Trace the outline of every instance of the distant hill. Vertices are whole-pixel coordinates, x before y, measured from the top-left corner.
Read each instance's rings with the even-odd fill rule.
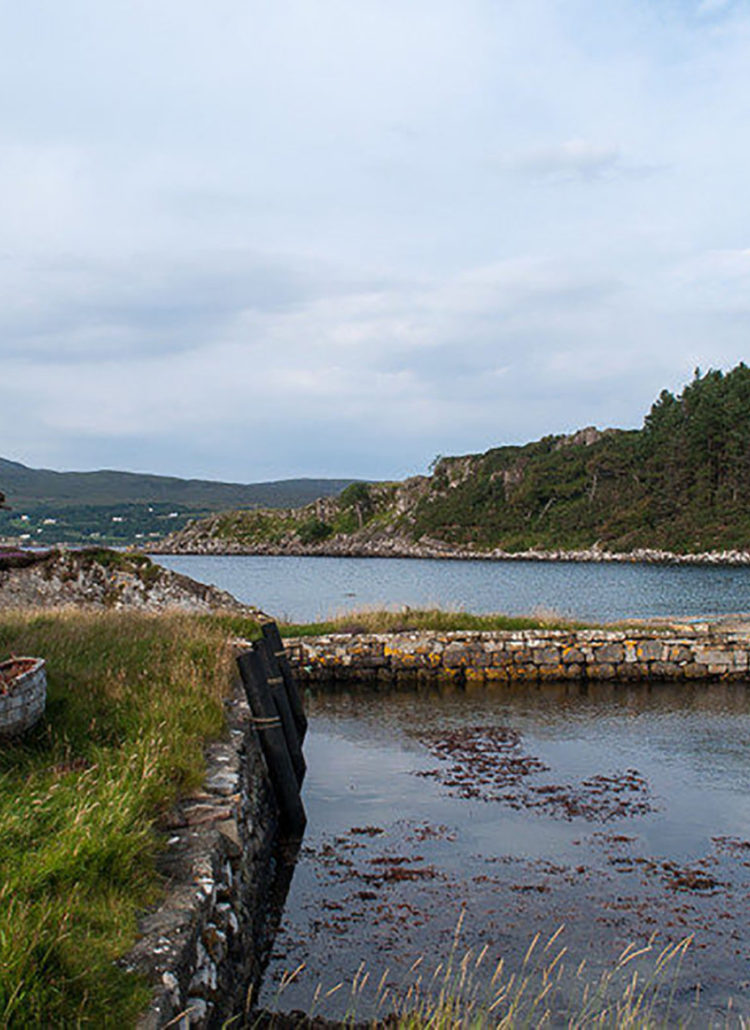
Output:
[[[291,506],[305,504],[320,496],[329,496],[339,493],[353,479],[294,479],[245,484],[161,476],[109,470],[82,472],[63,472],[29,468],[19,463],[0,458],[0,485],[13,508],[55,504],[89,505],[93,504],[112,505],[119,503],[172,503],[214,509],[263,505],[271,507]]]
[[[17,537],[22,534],[45,542],[98,540],[110,542],[131,542],[139,536],[155,538],[182,525],[190,518],[229,508],[282,507],[303,505],[318,497],[335,495],[351,483],[352,479],[293,479],[247,484],[229,483],[106,470],[87,472],[63,472],[30,468],[20,463],[0,458],[0,489],[12,511],[0,511],[0,536]]]
[[[569,436],[551,435],[526,445],[498,447],[481,454],[438,458],[430,474],[393,484],[352,484],[336,499],[324,499],[296,510],[229,513],[202,521],[167,539],[164,546],[173,550],[351,554],[437,554],[448,551],[477,553],[600,549],[623,552],[646,548],[684,554],[723,549],[750,550],[750,369],[742,363],[730,372],[699,372],[677,397],[663,390],[639,430],[597,429],[590,427]]]

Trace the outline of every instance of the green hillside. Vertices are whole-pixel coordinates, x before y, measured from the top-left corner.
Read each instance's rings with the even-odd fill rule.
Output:
[[[12,511],[0,511],[0,536],[13,537],[25,535],[44,543],[97,541],[127,543],[139,539],[154,539],[182,526],[190,519],[228,508],[279,507],[303,505],[315,498],[339,493],[351,480],[329,479],[295,479],[248,484],[228,483],[105,470],[90,472],[63,472],[29,468],[20,463],[0,458],[0,489]]]
[[[403,554],[411,548],[448,547],[473,550],[584,549],[599,546],[602,550],[625,551],[646,547],[684,553],[750,547],[750,369],[742,363],[730,372],[699,372],[677,397],[663,390],[639,430],[585,429],[570,436],[552,435],[526,445],[493,448],[482,454],[436,459],[431,475],[396,484],[350,485],[340,497],[293,510],[227,513],[194,525],[169,539],[170,548],[217,551],[226,546],[304,553],[388,553],[397,544]]]
[[[428,533],[452,543],[519,550],[529,547],[589,547],[596,543],[607,549],[628,551],[636,547],[663,548],[679,552],[750,547],[750,369],[742,364],[727,374],[715,370],[695,377],[677,398],[665,389],[652,407],[640,431],[584,431],[569,438],[551,436],[523,447],[497,448],[471,460],[468,474],[461,473],[461,459],[437,462],[430,488],[416,506],[412,531],[416,539]]]

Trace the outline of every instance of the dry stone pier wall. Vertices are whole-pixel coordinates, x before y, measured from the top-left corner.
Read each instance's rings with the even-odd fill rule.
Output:
[[[278,813],[273,791],[245,700],[237,696],[229,711],[230,739],[213,743],[207,749],[207,776],[202,790],[180,802],[167,821],[167,850],[160,867],[170,886],[162,904],[142,919],[139,942],[122,963],[127,969],[141,973],[152,986],[152,1002],[138,1024],[138,1030],[153,1030],[168,1026],[186,1030],[221,1026],[245,1005],[248,988],[257,984],[264,954],[274,932],[275,902],[285,886],[286,875],[276,848]]]
[[[347,680],[375,684],[435,682],[449,679],[477,683],[560,680],[615,680],[632,681],[705,679],[735,680],[749,677],[750,638],[743,632],[722,631],[706,627],[695,629],[682,627],[671,629],[615,629],[434,632],[430,631],[359,635],[338,634],[285,641],[301,687]]]

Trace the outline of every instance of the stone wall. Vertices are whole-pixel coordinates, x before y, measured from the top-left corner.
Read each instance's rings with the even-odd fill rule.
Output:
[[[332,635],[284,641],[301,687],[346,680],[375,684],[436,682],[449,679],[465,682],[490,682],[564,680],[628,680],[743,679],[748,677],[750,642],[745,633],[682,627],[674,629],[605,630],[601,629],[468,632],[407,632],[395,634]]]
[[[171,883],[163,903],[141,921],[141,937],[122,965],[145,976],[154,988],[151,1004],[139,1023],[139,1030],[150,1030],[167,1025],[185,1030],[189,1027],[217,1027],[246,1004],[248,987],[257,984],[264,955],[273,935],[277,893],[288,885],[288,877],[276,845],[277,807],[256,733],[251,724],[245,700],[237,695],[229,707],[230,738],[210,745],[207,754],[207,776],[202,790],[181,801],[167,819],[167,848],[161,870]]]

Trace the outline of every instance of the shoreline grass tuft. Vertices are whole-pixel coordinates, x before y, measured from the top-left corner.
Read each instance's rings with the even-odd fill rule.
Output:
[[[675,990],[682,963],[692,941],[691,937],[661,945],[654,933],[639,946],[629,943],[609,965],[596,974],[583,960],[575,967],[566,966],[567,949],[562,925],[545,942],[539,933],[533,937],[519,966],[513,970],[503,957],[492,960],[490,945],[464,951],[461,946],[463,912],[455,928],[451,949],[433,969],[423,955],[417,958],[397,983],[392,969],[386,969],[376,986],[364,961],[351,979],[326,990],[321,983],[316,987],[308,1016],[297,1022],[283,1013],[284,992],[305,967],[300,966],[281,981],[274,1005],[276,1012],[264,1010],[251,1025],[257,1027],[317,1026],[368,1027],[372,1030],[517,1030],[521,1028],[563,1026],[571,1030],[610,1028],[614,1030],[654,1030],[658,1027],[685,1025],[675,1012]],[[339,1021],[315,1023],[319,1011],[333,995],[345,999],[346,1011]]]

